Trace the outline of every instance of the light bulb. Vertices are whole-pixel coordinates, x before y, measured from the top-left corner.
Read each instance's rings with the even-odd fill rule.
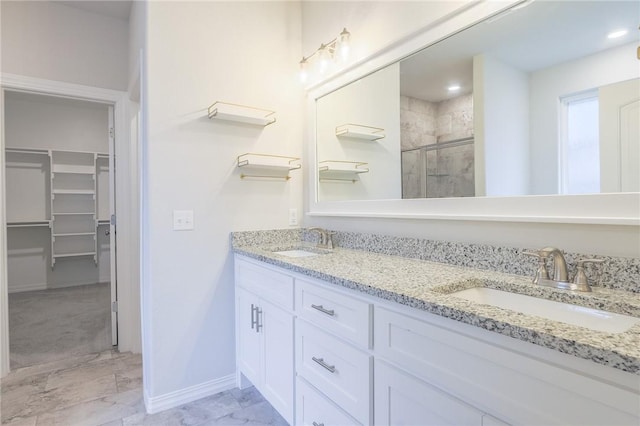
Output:
[[[329,57],[329,53],[327,48],[326,45],[322,44],[318,50],[318,64],[319,70],[317,71],[321,74],[323,74],[327,71],[329,63],[330,58]]]
[[[308,77],[308,64],[307,59],[303,57],[301,61],[300,62],[300,79],[301,83],[305,83],[307,81]]]
[[[350,50],[350,34],[345,27],[338,37],[339,43],[340,58],[345,62],[348,58]]]

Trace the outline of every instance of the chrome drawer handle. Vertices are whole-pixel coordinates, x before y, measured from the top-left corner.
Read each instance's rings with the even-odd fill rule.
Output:
[[[321,312],[330,316],[334,316],[335,314],[334,310],[330,310],[326,309],[321,305],[317,305],[311,304],[311,307]]]
[[[313,426],[324,426],[324,423],[318,423],[314,421],[312,423]]]
[[[323,358],[320,358],[312,357],[312,360],[324,368],[332,373],[335,373],[336,369],[335,366],[329,365],[325,363]]]

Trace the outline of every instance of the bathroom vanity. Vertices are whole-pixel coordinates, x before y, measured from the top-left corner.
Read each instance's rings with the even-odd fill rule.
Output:
[[[238,380],[244,386],[247,378],[291,424],[317,425],[373,424],[380,425],[419,424],[457,425],[550,424],[638,424],[640,417],[640,322],[632,323],[615,332],[599,331],[466,300],[451,294],[469,288],[492,288],[619,313],[640,320],[640,296],[635,293],[596,287],[593,293],[581,294],[535,286],[527,277],[363,251],[337,248],[329,252],[308,247],[309,255],[301,255],[305,247],[283,240],[275,243],[235,244]],[[296,247],[298,257],[275,253]]]

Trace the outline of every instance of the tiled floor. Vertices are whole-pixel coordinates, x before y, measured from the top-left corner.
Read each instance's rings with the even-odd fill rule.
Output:
[[[110,283],[96,284],[9,294],[10,363],[12,369],[59,360],[88,353],[98,353],[112,348],[111,336]]]
[[[2,423],[14,426],[58,425],[71,426],[115,426],[142,425],[163,426],[182,425],[186,426],[215,425],[266,425],[285,426],[286,422],[254,388],[227,391],[172,409],[151,415],[146,415],[142,399],[142,382],[141,357],[137,355],[107,351],[97,354],[85,355],[19,369],[14,371],[1,381],[1,413]]]

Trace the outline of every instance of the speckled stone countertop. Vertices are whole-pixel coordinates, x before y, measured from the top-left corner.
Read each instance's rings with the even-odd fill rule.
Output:
[[[298,273],[383,299],[395,302],[575,356],[618,369],[640,375],[640,324],[635,325],[625,332],[619,333],[602,332],[470,301],[451,296],[452,292],[474,287],[487,287],[624,314],[640,318],[640,294],[606,288],[594,288],[592,293],[579,293],[534,285],[529,277],[433,262],[365,251],[340,248],[311,257],[294,258],[276,254],[273,252],[306,246],[313,250],[315,245],[298,240],[300,233],[293,230],[288,234],[265,239],[232,237],[233,252]]]

